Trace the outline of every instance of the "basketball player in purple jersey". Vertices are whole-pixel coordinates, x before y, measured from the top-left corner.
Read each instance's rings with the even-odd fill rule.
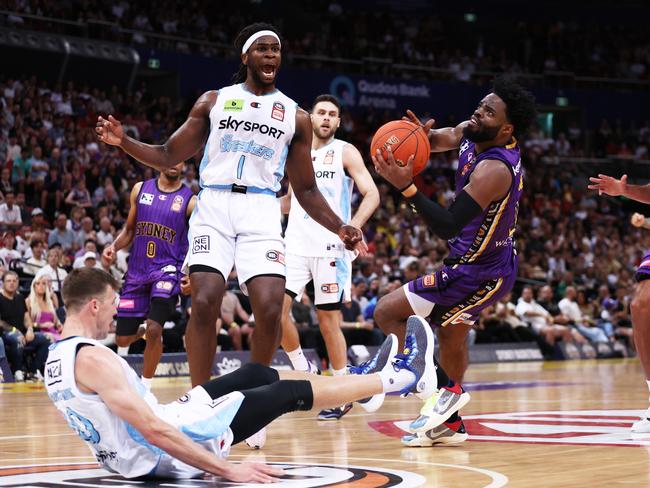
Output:
[[[233,80],[235,84],[206,92],[197,100],[184,124],[162,145],[148,145],[125,135],[120,122],[111,116],[98,118],[96,132],[100,141],[117,146],[144,164],[162,171],[200,152],[206,146],[199,174],[202,188],[190,226],[191,245],[187,258],[190,276],[193,311],[187,329],[186,340],[192,385],[199,385],[210,379],[216,348],[216,331],[214,325],[218,317],[226,279],[234,265],[243,291],[249,294],[256,323],[252,344],[251,361],[269,365],[281,339],[281,312],[285,283],[284,244],[281,237],[280,207],[275,197],[286,169],[293,190],[298,200],[311,218],[338,236],[348,249],[367,250],[360,229],[343,223],[328,205],[316,184],[310,154],[312,131],[309,115],[292,100],[276,88],[276,76],[281,64],[281,41],[277,30],[269,24],[256,23],[243,28],[234,41],[242,62]]]
[[[419,192],[412,181],[412,156],[405,167],[398,166],[391,152],[385,160],[379,151],[372,158],[379,174],[398,189],[433,232],[449,241],[450,253],[440,270],[412,281],[381,299],[375,310],[374,319],[384,332],[404,337],[405,321],[412,314],[429,317],[432,323],[439,326],[440,362],[449,372],[449,376],[438,366],[439,391],[425,402],[420,415],[410,426],[412,434],[401,439],[407,446],[428,446],[439,443],[458,443],[468,438],[457,410],[469,401],[469,396],[459,384],[467,367],[466,336],[482,310],[497,301],[512,289],[517,273],[517,257],[514,240],[519,201],[523,188],[523,170],[516,136],[525,131],[535,119],[535,99],[514,82],[504,79],[496,79],[492,92],[481,100],[470,119],[454,127],[432,130],[433,119],[423,125],[410,110],[407,118],[422,127],[429,137],[432,152],[441,152],[459,148],[459,163],[455,178],[455,200],[449,208],[442,207]]]
[[[634,296],[630,307],[635,347],[645,373],[647,385],[650,391],[650,248],[646,253],[638,267],[636,275],[637,284]],[[621,179],[616,179],[606,175],[600,174],[596,177],[589,177],[592,184],[587,188],[612,196],[623,196],[650,205],[650,184],[642,185],[627,184],[627,175],[623,175]],[[632,434],[650,434],[650,407],[640,421],[634,423],[632,427]],[[631,221],[634,226],[650,229],[650,220],[639,214],[634,214]]]
[[[181,268],[188,249],[188,219],[196,204],[196,197],[190,189],[181,183],[180,179],[184,163],[180,163],[161,172],[160,177],[135,184],[130,194],[130,208],[126,223],[114,242],[104,249],[103,256],[111,262],[116,258],[116,252],[132,243],[128,265],[117,311],[116,344],[125,348],[142,336],[138,332],[140,324],[146,319],[146,343],[142,376],[143,383],[149,387],[162,353],[162,332],[164,323],[172,318],[180,290]]]

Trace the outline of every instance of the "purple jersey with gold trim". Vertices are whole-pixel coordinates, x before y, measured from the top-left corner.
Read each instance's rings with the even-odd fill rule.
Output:
[[[135,234],[128,262],[127,281],[133,282],[146,283],[150,282],[155,274],[168,266],[174,266],[179,273],[188,249],[188,228],[187,207],[194,192],[184,185],[174,192],[165,192],[158,188],[157,179],[150,179],[143,183],[137,198],[137,206]]]
[[[516,140],[505,146],[491,147],[476,155],[475,144],[467,139],[462,139],[459,150],[459,163],[455,178],[455,190],[457,196],[467,184],[473,171],[480,162],[487,159],[498,160],[507,165],[513,176],[510,189],[504,198],[491,204],[461,230],[460,234],[449,241],[450,255],[448,259],[450,263],[461,265],[470,265],[471,273],[478,277],[492,277],[511,273],[515,265],[514,235],[517,219],[519,201],[523,191],[523,175],[519,148]]]

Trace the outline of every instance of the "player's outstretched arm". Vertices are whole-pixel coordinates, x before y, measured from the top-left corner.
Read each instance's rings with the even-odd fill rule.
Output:
[[[355,214],[350,221],[350,225],[360,228],[364,225],[378,207],[380,202],[379,192],[369,172],[366,167],[362,157],[358,150],[352,144],[348,144],[344,146],[343,155],[343,161],[344,167],[357,186],[362,196],[362,199]]]
[[[650,204],[650,184],[642,185],[632,185],[627,183],[628,175],[623,175],[619,180],[608,175],[600,174],[596,177],[590,177],[589,180],[593,183],[587,187],[592,190],[597,190],[600,194],[604,193],[611,196],[623,196],[643,203]]]
[[[78,352],[75,364],[75,374],[77,382],[82,391],[97,393],[113,413],[136,428],[149,443],[163,450],[172,456],[190,465],[209,473],[221,476],[231,481],[244,482],[259,482],[266,483],[276,481],[276,477],[283,475],[282,471],[263,464],[246,464],[234,465],[208,451],[175,428],[155,415],[149,406],[128,383],[121,366],[112,351],[96,347],[84,347]]]
[[[311,218],[332,232],[338,234],[348,249],[356,249],[363,254],[367,249],[363,241],[361,230],[350,225],[345,225],[330,207],[318,188],[316,182],[311,161],[311,148],[312,126],[308,114],[303,110],[299,109],[296,115],[296,131],[288,152],[286,167],[292,188],[300,204]]]
[[[469,123],[466,120],[455,127],[451,127],[436,129],[432,128],[435,123],[435,119],[429,119],[426,123],[422,123],[418,117],[410,110],[407,110],[407,116],[403,116],[403,120],[409,121],[421,127],[427,136],[430,142],[431,152],[444,152],[450,150],[457,149],[460,145],[462,138],[462,134],[464,127]]]
[[[217,91],[208,91],[197,100],[185,122],[176,130],[163,145],[154,145],[146,144],[136,140],[125,134],[121,123],[111,115],[106,118],[99,116],[95,129],[98,139],[106,144],[118,146],[130,155],[144,164],[160,171],[173,166],[191,157],[198,152],[206,139],[210,128],[209,114],[217,98]]]

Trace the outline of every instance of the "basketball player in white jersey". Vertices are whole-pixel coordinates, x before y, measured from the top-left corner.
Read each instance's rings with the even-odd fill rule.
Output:
[[[397,354],[397,337],[390,335],[362,376],[350,375],[343,378],[327,378],[296,371],[282,372],[252,362],[233,372],[194,388],[172,403],[161,405],[126,361],[98,341],[106,337],[119,301],[117,294],[118,284],[110,274],[95,268],[80,268],[72,271],[63,283],[63,296],[68,314],[60,341],[51,346],[45,368],[45,387],[49,397],[71,427],[88,446],[102,468],[129,478],[189,478],[201,476],[205,472],[236,482],[269,483],[283,475],[282,470],[260,463],[229,463],[226,459],[232,445],[240,442],[281,415],[292,411],[322,408],[371,396],[380,397],[388,392],[414,393],[420,396],[432,393],[436,386],[435,367],[426,357],[433,356],[434,345],[433,334],[422,318],[410,317],[407,328],[407,345],[418,344],[402,354]],[[421,389],[422,382],[427,384],[427,392]]]
[[[201,384],[210,378],[216,347],[215,326],[227,276],[235,265],[242,291],[249,294],[256,322],[251,355],[251,361],[269,365],[282,337],[280,320],[285,277],[284,244],[281,235],[280,203],[275,198],[286,168],[293,190],[310,217],[338,236],[348,249],[366,252],[360,229],[345,224],[331,209],[318,189],[310,161],[311,127],[309,115],[276,88],[275,83],[281,60],[281,40],[274,26],[258,23],[246,27],[236,37],[235,46],[241,54],[242,64],[234,79],[234,85],[206,92],[197,100],[184,124],[162,145],[145,144],[125,135],[120,122],[111,116],[98,118],[96,130],[100,141],[117,146],[142,163],[161,171],[196,154],[205,146],[199,172],[201,190],[195,210],[190,220],[189,247],[186,263],[190,276],[193,312],[185,335],[192,385]]]
[[[289,193],[282,199],[283,213],[289,213],[289,223],[285,234],[286,256],[286,287],[282,315],[282,345],[296,370],[313,371],[314,366],[307,362],[300,345],[298,332],[290,316],[291,301],[301,296],[307,283],[313,279],[315,302],[320,328],[327,350],[334,376],[345,374],[347,362],[347,346],[341,327],[342,318],[341,304],[350,300],[351,278],[351,257],[336,235],[314,222],[304,210],[289,187]],[[340,103],[333,95],[323,94],[314,100],[311,118],[313,133],[311,148],[312,162],[318,186],[330,206],[343,221],[357,228],[361,228],[379,205],[379,193],[358,150],[350,144],[335,138],[335,134],[340,124]],[[318,417],[322,420],[338,420],[352,407],[348,405],[321,412]],[[355,215],[351,219],[351,202],[352,189],[355,182],[363,198]]]

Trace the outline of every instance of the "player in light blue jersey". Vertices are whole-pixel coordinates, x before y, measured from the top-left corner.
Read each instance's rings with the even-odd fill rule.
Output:
[[[233,81],[234,85],[206,92],[197,100],[184,124],[162,145],[145,144],[125,135],[120,122],[111,116],[98,118],[96,130],[100,142],[118,146],[143,164],[163,170],[198,153],[205,147],[199,173],[202,190],[190,223],[190,241],[186,264],[190,274],[193,311],[187,330],[186,341],[192,384],[197,385],[210,379],[216,348],[215,326],[225,286],[225,279],[235,265],[242,290],[249,294],[257,324],[252,345],[252,361],[268,365],[279,345],[281,336],[280,318],[285,284],[284,243],[281,237],[280,206],[275,197],[286,168],[294,193],[311,218],[338,236],[348,249],[365,252],[361,230],[343,222],[330,208],[317,186],[310,157],[312,130],[309,115],[275,87],[276,77],[281,61],[281,40],[277,31],[272,25],[257,23],[245,27],[236,38],[235,47],[241,54],[241,66]]]

